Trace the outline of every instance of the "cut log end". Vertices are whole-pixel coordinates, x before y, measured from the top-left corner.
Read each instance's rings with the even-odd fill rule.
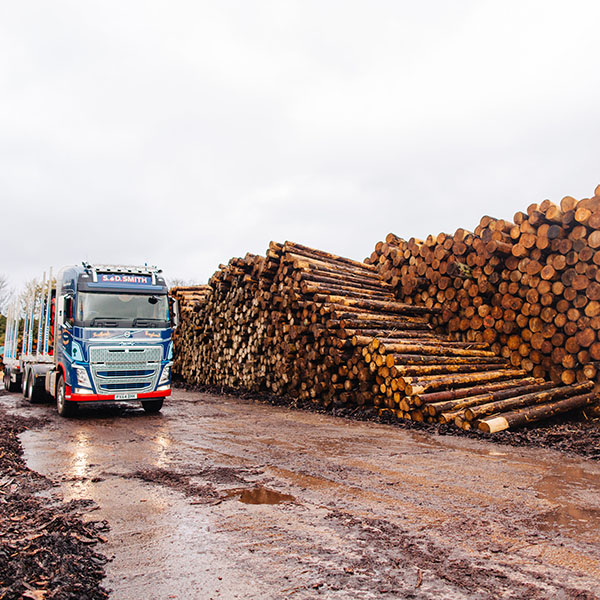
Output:
[[[494,433],[499,432],[505,430],[509,428],[509,424],[507,420],[499,415],[499,417],[491,418],[479,422],[478,429],[486,433]]]

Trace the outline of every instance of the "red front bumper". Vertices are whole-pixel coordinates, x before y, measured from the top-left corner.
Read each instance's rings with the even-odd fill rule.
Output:
[[[66,386],[65,400],[81,402],[87,401],[88,402],[111,401],[130,401],[126,399],[116,399],[114,394],[80,394],[72,393],[72,389],[71,386]],[[139,393],[136,398],[130,400],[141,400],[155,398],[166,397],[171,395],[171,389],[163,390],[153,392]]]

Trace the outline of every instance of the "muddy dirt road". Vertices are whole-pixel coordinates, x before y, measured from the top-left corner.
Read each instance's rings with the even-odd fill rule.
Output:
[[[597,598],[600,594],[600,463],[551,451],[503,446],[464,438],[443,437],[233,399],[177,390],[160,415],[147,416],[139,409],[110,408],[84,410],[75,420],[60,419],[50,405],[31,406],[15,395],[2,396],[0,403],[13,412],[50,418],[46,427],[21,435],[28,465],[59,483],[57,490],[67,499],[92,498],[99,506],[89,518],[109,520],[108,542],[98,551],[115,558],[107,566],[106,587],[113,589],[110,597],[121,600],[238,598],[253,599],[482,598]]]

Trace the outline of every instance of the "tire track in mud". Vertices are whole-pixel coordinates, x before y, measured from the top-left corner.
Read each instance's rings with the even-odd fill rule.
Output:
[[[558,584],[556,580],[541,573],[523,569],[495,560],[493,565],[486,565],[488,561],[483,558],[474,559],[457,549],[439,545],[426,536],[417,536],[410,531],[388,521],[380,519],[358,518],[347,513],[334,511],[327,518],[334,521],[347,532],[348,537],[363,548],[364,557],[356,564],[357,568],[386,573],[391,588],[390,593],[402,593],[403,598],[441,598],[440,593],[449,595],[443,597],[456,598],[462,595],[467,598],[495,599],[500,598],[543,600],[550,598],[559,598],[585,600],[597,600],[598,596],[588,591]],[[396,571],[385,570],[388,564],[399,565]],[[416,591],[417,583],[419,588],[431,587],[434,589]],[[500,554],[500,547],[494,550]],[[406,577],[407,572],[411,574],[410,578]]]

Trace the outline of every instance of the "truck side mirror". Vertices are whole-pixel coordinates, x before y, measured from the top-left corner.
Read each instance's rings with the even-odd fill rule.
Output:
[[[174,329],[178,327],[180,321],[179,314],[179,305],[177,300],[169,295],[169,299],[171,318],[171,324]]]
[[[74,298],[71,296],[65,296],[63,309],[64,315],[64,319],[65,323],[69,325],[73,325],[74,321]]]

